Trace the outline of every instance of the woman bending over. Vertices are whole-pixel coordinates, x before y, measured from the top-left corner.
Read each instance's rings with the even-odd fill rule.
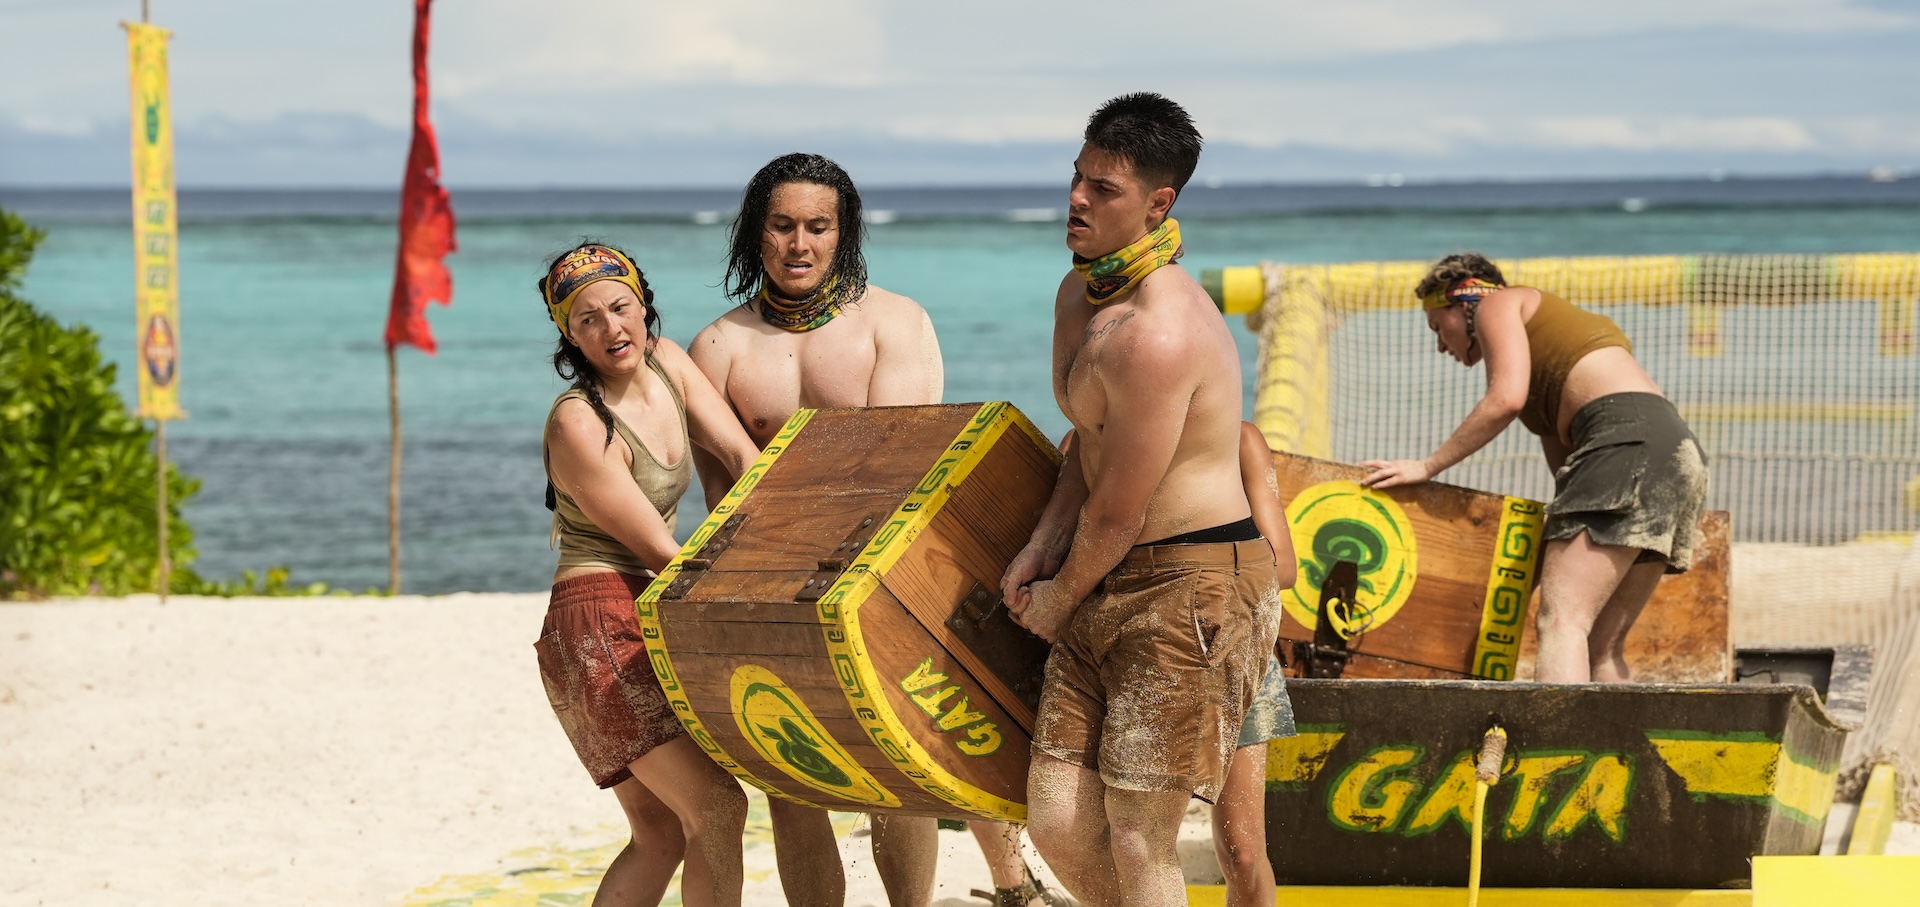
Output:
[[[1488,391],[1452,434],[1425,460],[1365,461],[1367,486],[1383,488],[1426,481],[1491,442],[1516,417],[1538,437],[1555,479],[1555,494],[1548,506],[1538,616],[1538,681],[1562,683],[1628,681],[1631,673],[1623,658],[1624,639],[1664,573],[1683,573],[1689,566],[1695,524],[1707,493],[1708,471],[1696,437],[1632,354],[1630,341],[1609,318],[1581,310],[1553,293],[1525,286],[1508,287],[1500,270],[1480,254],[1461,254],[1438,261],[1415,290],[1441,351],[1467,367],[1486,362]]]

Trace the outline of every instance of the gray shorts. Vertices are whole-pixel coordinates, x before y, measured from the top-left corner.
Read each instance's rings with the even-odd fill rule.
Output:
[[[1546,538],[1571,540],[1585,530],[1596,544],[1641,549],[1640,561],[1661,560],[1669,573],[1684,573],[1690,564],[1695,526],[1707,495],[1708,471],[1699,443],[1670,401],[1652,393],[1623,393],[1601,397],[1580,408],[1568,426],[1575,448],[1555,477],[1555,496],[1546,508]]]
[[[1238,746],[1243,748],[1264,743],[1272,739],[1295,736],[1297,732],[1292,708],[1285,686],[1283,669],[1277,657],[1270,655],[1267,667],[1253,703],[1248,709],[1239,734]]]

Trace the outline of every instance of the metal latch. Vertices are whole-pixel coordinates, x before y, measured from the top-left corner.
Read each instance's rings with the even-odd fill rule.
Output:
[[[862,519],[843,541],[828,554],[818,559],[816,573],[806,581],[794,597],[794,601],[800,603],[814,603],[818,601],[866,546],[874,534],[873,526],[881,519],[875,514]]]
[[[695,554],[682,560],[676,577],[660,595],[660,600],[675,600],[682,599],[729,546],[738,530],[749,519],[749,514],[737,511],[722,523]]]
[[[1358,580],[1358,567],[1353,561],[1341,560],[1334,564],[1321,588],[1320,602],[1313,640],[1294,643],[1294,657],[1303,667],[1303,676],[1313,678],[1339,678],[1352,657],[1347,638],[1338,629],[1337,624],[1347,622],[1346,617],[1356,603]]]
[[[974,655],[1018,697],[1031,708],[1037,708],[1044,672],[1044,665],[1051,646],[1014,622],[997,590],[976,581],[968,594],[959,601],[945,623],[965,647]]]

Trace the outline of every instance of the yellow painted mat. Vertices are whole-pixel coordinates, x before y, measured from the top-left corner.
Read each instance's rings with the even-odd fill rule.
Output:
[[[627,826],[616,823],[576,835],[574,841],[519,850],[501,859],[497,867],[489,871],[447,876],[415,890],[396,903],[396,907],[570,907],[589,904],[607,866],[627,842]],[[748,791],[750,807],[743,843],[746,888],[772,883],[777,875],[766,799],[758,791]],[[832,813],[835,833],[843,838],[856,825],[857,813]],[[677,872],[661,903],[663,907],[677,907],[682,903]],[[618,807],[609,794],[608,812],[617,815]]]

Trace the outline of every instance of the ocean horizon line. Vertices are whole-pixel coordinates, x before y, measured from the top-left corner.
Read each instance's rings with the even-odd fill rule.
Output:
[[[1891,183],[1920,179],[1920,167],[1881,166],[1865,168],[1830,168],[1790,171],[1717,169],[1648,173],[1537,175],[1498,176],[1494,175],[1429,176],[1379,171],[1338,178],[1282,179],[1193,179],[1191,188],[1400,188],[1426,186],[1586,185],[1590,184],[1851,181]],[[701,183],[641,183],[619,184],[555,183],[446,183],[450,192],[567,192],[600,191],[673,193],[740,192],[739,186]],[[399,192],[398,178],[391,184],[359,183],[208,183],[179,185],[180,192],[212,193],[243,192]],[[1057,190],[1065,181],[927,181],[856,180],[863,192],[877,190]],[[115,182],[0,182],[0,192],[127,191],[130,184]]]
[[[1181,218],[1219,220],[1274,217],[1363,215],[1442,210],[1463,212],[1703,210],[1768,207],[1797,208],[1920,205],[1920,180],[1884,174],[1655,177],[1424,181],[1378,173],[1362,181],[1240,184],[1209,180],[1191,182],[1181,195]],[[452,187],[454,213],[462,223],[539,223],[589,220],[616,223],[677,223],[715,228],[731,221],[739,207],[738,187]],[[398,187],[185,187],[178,190],[182,224],[285,222],[392,223],[398,214]],[[865,185],[861,190],[869,224],[960,222],[1048,223],[1065,218],[1065,185]],[[113,224],[132,220],[125,187],[0,187],[0,205],[36,223]]]

